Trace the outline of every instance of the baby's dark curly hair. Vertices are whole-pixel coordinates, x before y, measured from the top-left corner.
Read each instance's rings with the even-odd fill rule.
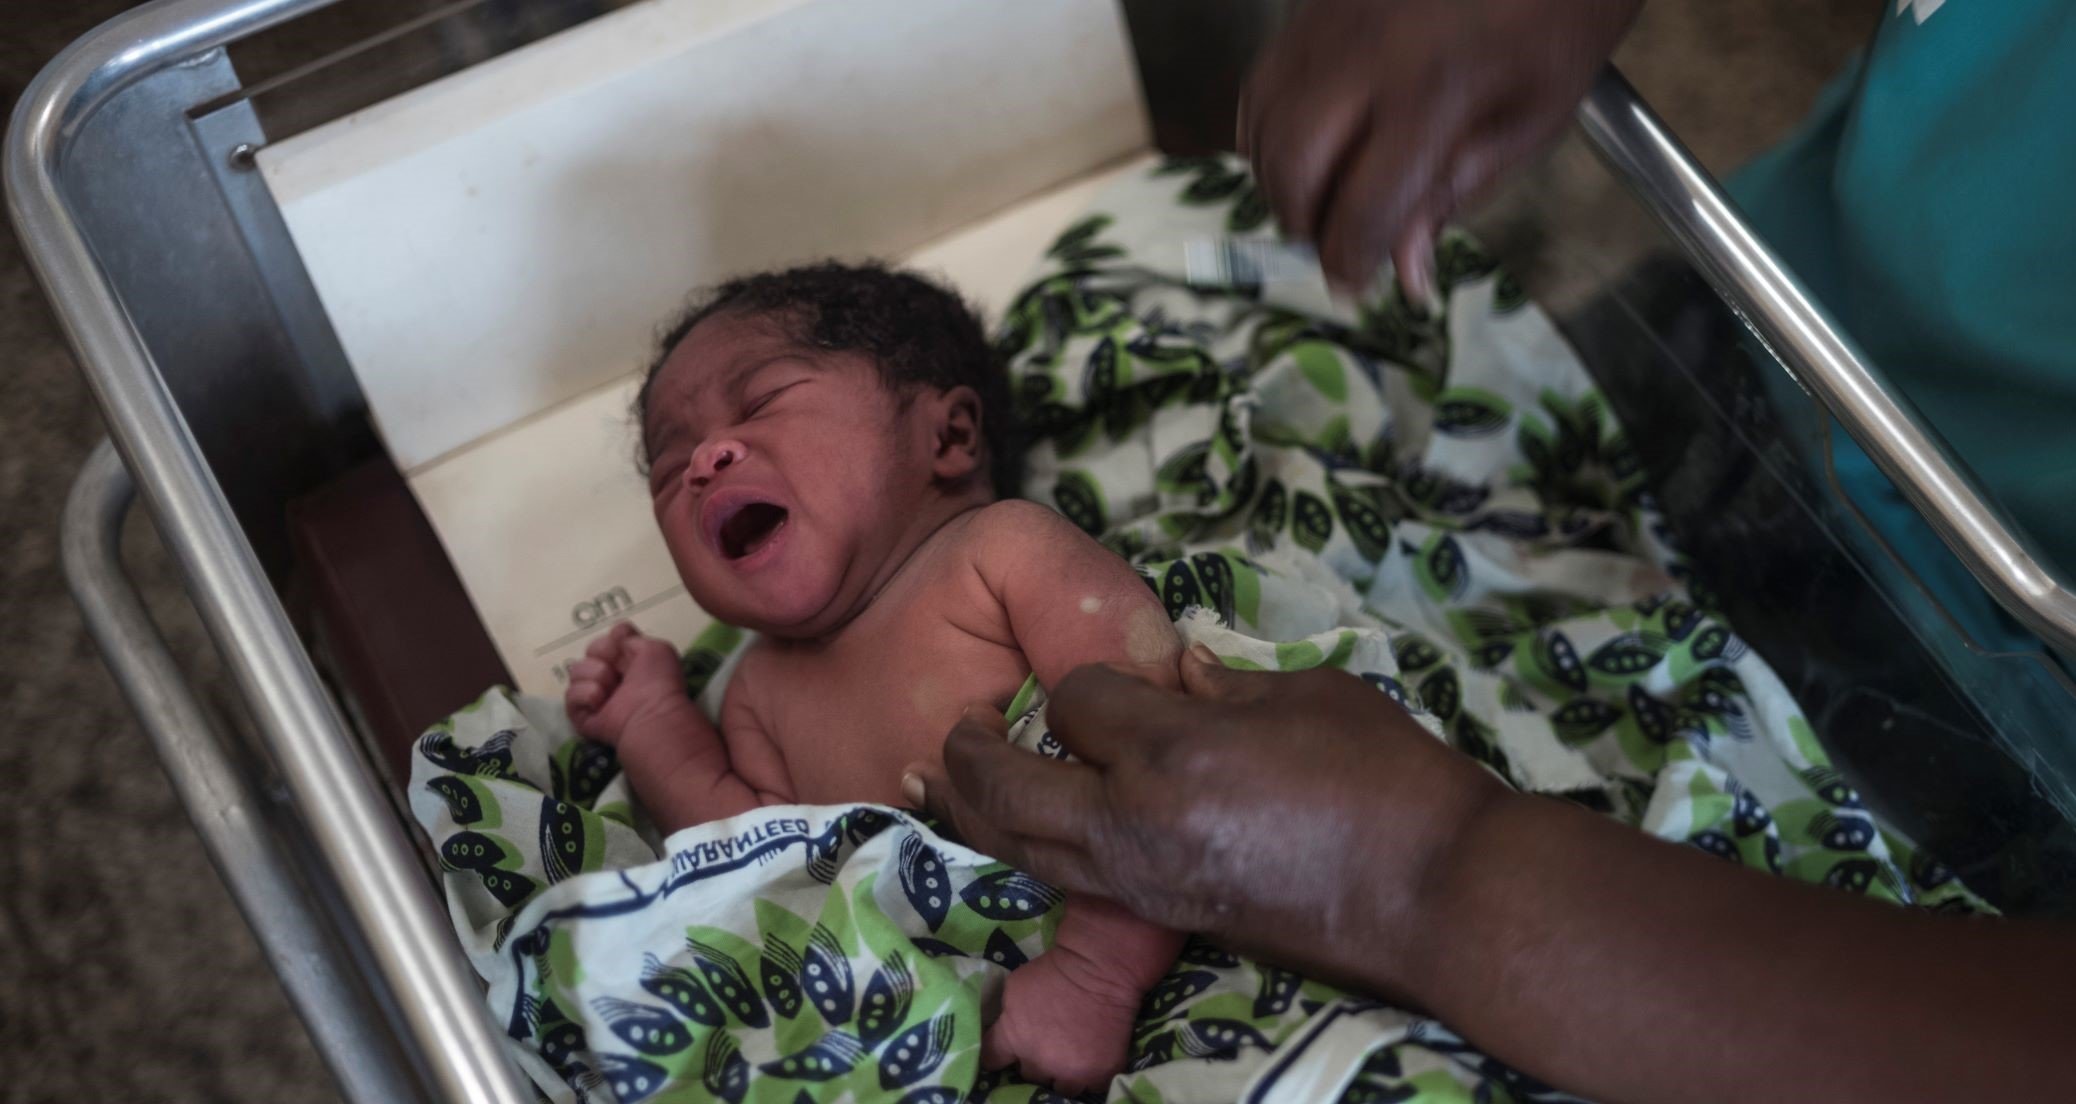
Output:
[[[875,364],[885,385],[904,401],[919,388],[951,389],[963,385],[975,390],[981,407],[981,426],[995,495],[1004,499],[1019,497],[1024,459],[1014,424],[1006,367],[971,309],[958,295],[921,276],[871,263],[847,264],[830,261],[735,278],[699,296],[683,316],[662,334],[659,353],[649,368],[636,401],[636,414],[645,426],[651,389],[671,353],[700,323],[722,312],[775,319],[788,328],[792,339],[823,350],[863,353]]]

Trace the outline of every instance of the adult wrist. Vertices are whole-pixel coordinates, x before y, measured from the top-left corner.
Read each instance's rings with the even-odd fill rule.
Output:
[[[1493,869],[1496,848],[1534,799],[1487,776],[1480,770],[1479,784],[1465,787],[1431,815],[1434,835],[1415,855],[1390,901],[1372,903],[1388,925],[1373,944],[1385,950],[1384,964],[1390,975],[1384,986],[1395,995],[1425,1008],[1434,1002],[1434,986],[1447,975],[1453,935],[1466,934],[1458,905],[1470,895],[1463,890]],[[1372,879],[1370,893],[1390,892]]]

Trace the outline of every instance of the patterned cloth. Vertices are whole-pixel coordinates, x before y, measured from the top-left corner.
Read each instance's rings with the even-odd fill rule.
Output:
[[[1232,163],[1178,160],[1119,184],[1061,237],[1001,337],[1032,446],[1028,490],[1132,560],[1190,638],[1240,666],[1289,669],[1331,664],[1357,673],[1514,786],[1556,795],[1738,864],[1916,907],[1979,911],[1980,901],[1865,810],[1770,670],[1708,608],[1658,521],[1622,431],[1555,330],[1469,240],[1452,234],[1437,249],[1446,307],[1432,317],[1391,296],[1343,310],[1316,281],[1192,288],[1181,263],[1189,241],[1271,235],[1257,192]],[[424,736],[413,768],[412,807],[441,854],[455,924],[526,1069],[551,1100],[1032,1101],[1053,1094],[977,1068],[981,1025],[1006,973],[1042,951],[1057,920],[1059,893],[882,806],[775,807],[657,839],[633,807],[608,751],[575,739],[557,704],[494,691]],[[1446,1027],[1194,940],[1146,1000],[1114,1101],[1569,1099],[1477,1053]],[[687,651],[687,682],[711,711],[742,636],[717,628]],[[1057,754],[1035,686],[1011,707],[1013,739],[1038,754]]]

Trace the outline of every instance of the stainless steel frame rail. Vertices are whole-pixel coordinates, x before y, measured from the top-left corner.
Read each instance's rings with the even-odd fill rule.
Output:
[[[1891,480],[1979,582],[2011,614],[2063,655],[2076,655],[2076,594],[2050,567],[2030,541],[1983,491],[1941,438],[1865,358],[1744,221],[1716,183],[1618,72],[1610,69],[1581,104],[1577,119],[1591,145],[1675,238],[1694,265],[1804,388],[1812,392]]]
[[[162,378],[69,209],[61,173],[70,139],[114,94],[145,77],[326,5],[332,0],[162,0],[106,23],[61,53],[24,92],[9,130],[5,155],[5,186],[15,227],[76,354],[129,470],[134,473],[196,605],[244,696],[331,884],[355,927],[411,1057],[439,1099],[472,1104],[522,1104],[533,1097],[509,1059],[442,907],[389,803],[358,755],[341,715],[317,675]],[[131,701],[141,711],[163,706],[158,700]]]
[[[136,480],[250,711],[346,915],[333,918],[364,948],[407,1054],[437,1099],[474,1104],[516,1104],[533,1098],[511,1064],[434,891],[418,867],[411,847],[270,586],[156,366],[68,206],[61,175],[70,141],[112,96],[148,76],[329,4],[334,0],[161,0],[107,23],[55,58],[23,95],[6,139],[4,178],[13,221],[107,419],[116,447]],[[1905,402],[1892,393],[1737,215],[1719,189],[1620,76],[1610,71],[1579,110],[1585,135],[1793,374],[1825,403],[1999,601],[2053,645],[2076,655],[2076,601]],[[210,730],[134,598],[106,580],[117,569],[109,536],[127,495],[114,457],[103,450],[83,473],[68,521],[67,561],[80,603],[128,698],[157,743],[184,801],[342,1085],[357,1100],[404,1099],[406,1070],[388,1069],[366,1021],[327,1012],[348,998],[351,962],[314,933],[320,922],[278,854],[266,848],[252,780],[198,755]]]
[[[110,445],[104,440],[85,463],[67,500],[61,530],[61,558],[69,588],[116,681],[135,711],[218,873],[250,925],[287,995],[320,1044],[320,1051],[346,1098],[356,1104],[390,1104],[419,1098],[394,1037],[352,969],[352,961],[330,935],[329,923],[301,889],[291,857],[273,836],[257,786],[231,755],[229,747],[170,653],[121,562],[121,531],[134,497],[133,481]]]

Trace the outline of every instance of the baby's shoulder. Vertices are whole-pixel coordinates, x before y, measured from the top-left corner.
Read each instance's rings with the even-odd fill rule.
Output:
[[[1028,594],[1054,585],[1100,577],[1133,576],[1126,562],[1053,509],[1027,500],[1011,500],[993,503],[974,514],[962,538],[965,557],[992,593],[1005,598],[1012,591]]]
[[[992,503],[972,513],[962,535],[962,542],[977,552],[989,550],[1007,550],[1021,553],[1035,548],[1093,544],[1093,539],[1057,512],[1039,503],[1021,499],[1008,499]]]

